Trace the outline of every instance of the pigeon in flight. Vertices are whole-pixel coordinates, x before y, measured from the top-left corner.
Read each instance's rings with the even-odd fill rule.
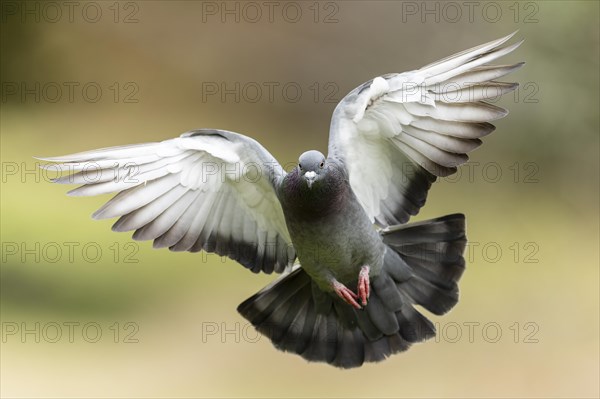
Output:
[[[315,150],[302,153],[296,166],[288,174],[262,145],[247,136],[223,130],[198,129],[166,141],[102,149],[42,160],[57,163],[44,166],[69,172],[54,182],[82,185],[68,193],[74,197],[118,193],[92,216],[96,219],[120,217],[113,226],[114,231],[133,231],[135,240],[152,240],[155,248],[167,247],[173,251],[206,251],[229,257],[255,273],[283,273],[276,281],[242,303],[237,310],[281,350],[296,353],[306,359],[345,368],[357,367],[366,362],[377,362],[435,335],[434,325],[413,307],[419,305],[437,316],[446,313],[459,301],[457,284],[466,266],[462,255],[466,244],[464,215],[456,214],[410,224],[404,224],[425,204],[427,193],[435,178],[451,175],[468,159],[467,153],[482,145],[481,138],[495,129],[489,122],[504,117],[508,111],[486,102],[515,89],[518,84],[495,81],[524,65],[492,65],[488,64],[514,50],[523,42],[505,45],[514,34],[467,50],[413,71],[383,75],[354,88],[336,107],[331,121],[327,156]]]

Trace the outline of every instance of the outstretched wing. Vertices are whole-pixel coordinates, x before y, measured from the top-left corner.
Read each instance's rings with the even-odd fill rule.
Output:
[[[468,160],[467,153],[482,145],[480,138],[492,132],[496,128],[489,122],[506,116],[507,111],[487,102],[515,89],[519,84],[498,82],[494,80],[522,67],[523,63],[493,66],[488,63],[515,50],[523,41],[507,46],[503,46],[516,32],[507,37],[464,51],[414,71],[378,77],[354,89],[336,107],[331,122],[329,142],[329,157],[341,159],[348,171],[351,187],[363,207],[372,220],[382,226],[404,223],[424,205],[429,188],[436,179],[456,172],[457,167]]]
[[[281,272],[295,260],[295,254],[285,222],[282,209],[274,189],[284,174],[283,169],[270,153],[257,142],[245,136],[221,130],[202,129],[185,133],[181,137],[161,142],[109,148],[53,158],[42,158],[47,161],[61,163],[44,166],[69,171],[69,174],[54,180],[58,183],[84,184],[68,193],[74,196],[88,196],[116,192],[119,193],[92,215],[97,219],[120,217],[113,226],[114,231],[135,231],[133,238],[139,240],[154,240],[154,247],[168,247],[174,251],[207,251],[230,257],[254,272]]]

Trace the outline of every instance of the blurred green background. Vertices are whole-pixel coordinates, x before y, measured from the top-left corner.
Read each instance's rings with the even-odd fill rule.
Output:
[[[147,1],[143,2],[78,2],[46,7],[43,2],[1,2],[1,250],[1,393],[3,397],[327,397],[599,397],[599,221],[598,217],[599,2],[474,2],[471,10],[464,3],[422,2],[274,2],[272,20],[264,3]],[[52,156],[109,146],[167,139],[196,127],[219,127],[253,136],[283,163],[294,162],[302,151],[313,148],[325,152],[330,116],[337,101],[358,84],[383,73],[414,69],[443,57],[518,30],[525,43],[501,63],[527,61],[526,66],[510,77],[522,87],[497,103],[511,110],[458,177],[437,183],[417,220],[463,211],[468,216],[469,264],[461,283],[461,301],[449,315],[435,318],[441,336],[382,362],[346,372],[276,351],[266,339],[259,339],[234,308],[274,278],[254,275],[233,262],[211,255],[153,250],[148,242],[131,244],[130,235],[110,232],[111,221],[93,222],[88,216],[110,197],[70,198],[64,195],[68,187],[48,183],[55,174],[40,171],[33,156]],[[239,101],[231,93],[222,98],[221,83],[233,89],[239,82]]]

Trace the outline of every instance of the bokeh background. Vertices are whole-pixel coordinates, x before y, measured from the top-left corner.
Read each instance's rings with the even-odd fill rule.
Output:
[[[275,2],[272,18],[263,3],[167,1],[53,3],[8,1],[1,4],[1,242],[1,395],[7,397],[599,397],[599,178],[599,2],[473,2],[471,10],[464,3],[424,2]],[[461,282],[461,301],[450,314],[435,318],[441,336],[382,362],[346,372],[276,351],[266,339],[258,337],[234,308],[275,277],[254,275],[233,262],[211,255],[153,250],[149,242],[133,243],[129,234],[110,232],[111,221],[92,221],[88,216],[109,198],[66,198],[67,187],[48,183],[55,174],[41,172],[33,156],[52,156],[109,146],[167,139],[196,127],[216,127],[248,134],[264,144],[281,162],[295,162],[299,153],[312,148],[325,152],[330,116],[337,101],[358,84],[383,73],[412,70],[442,57],[516,31],[526,42],[502,63],[526,61],[527,65],[510,78],[521,83],[521,89],[497,102],[511,110],[458,178],[443,180],[431,190],[427,205],[414,221],[460,211],[467,215],[469,239],[468,267]],[[233,90],[239,95],[223,94],[221,84]]]

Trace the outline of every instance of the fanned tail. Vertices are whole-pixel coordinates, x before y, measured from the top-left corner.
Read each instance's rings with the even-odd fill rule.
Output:
[[[356,310],[337,298],[319,290],[309,277],[299,266],[239,305],[238,311],[281,350],[298,354],[309,361],[325,362],[334,366],[344,368],[360,367],[364,362],[375,362],[383,360],[392,354],[406,350],[413,343],[425,340],[435,335],[435,326],[412,306],[418,304],[435,314],[443,314],[452,308],[458,300],[458,282],[466,266],[462,254],[466,244],[464,215],[456,214],[431,220],[400,226],[391,227],[382,232],[383,241],[388,245],[382,273],[371,277],[371,293],[368,304],[364,310]]]

